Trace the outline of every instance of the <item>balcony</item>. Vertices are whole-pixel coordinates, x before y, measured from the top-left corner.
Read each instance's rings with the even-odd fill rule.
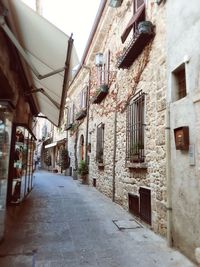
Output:
[[[118,58],[117,62],[117,66],[118,68],[127,69],[131,66],[136,59],[141,53],[145,47],[150,41],[154,36],[153,27],[154,26],[150,23],[152,22],[144,21],[140,23],[139,22],[137,33],[136,31],[133,35],[133,38],[130,40],[128,44],[124,50],[123,54]],[[143,26],[142,24],[143,22]]]
[[[84,118],[85,116],[86,118],[87,112],[86,108],[84,108],[80,110],[76,115],[76,120],[80,120]]]
[[[68,123],[65,127],[65,129],[66,131],[71,129],[73,125],[72,123]]]
[[[102,84],[96,91],[95,95],[92,100],[92,103],[99,104],[97,103],[101,103],[101,101],[105,98],[108,93],[109,88],[108,85],[104,84]]]

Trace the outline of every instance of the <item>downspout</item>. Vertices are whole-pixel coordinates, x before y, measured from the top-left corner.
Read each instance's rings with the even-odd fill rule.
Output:
[[[172,245],[172,190],[171,171],[171,152],[170,125],[170,103],[167,104],[166,113],[166,133],[165,137],[166,145],[166,170],[167,188],[167,241],[169,246],[172,247],[173,243]]]
[[[112,172],[113,178],[113,185],[112,183],[113,190],[112,201],[115,202],[115,190],[116,192],[115,188],[116,189],[115,183],[116,171],[115,173],[116,163],[116,151],[117,135],[117,131],[116,133],[117,129],[117,108],[115,109],[114,118],[114,134],[113,149],[113,168]]]

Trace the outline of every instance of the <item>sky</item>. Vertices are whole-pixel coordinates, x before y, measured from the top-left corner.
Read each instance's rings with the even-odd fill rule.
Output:
[[[76,48],[79,59],[81,59],[93,24],[100,4],[101,0],[84,0],[86,1],[80,0],[42,0],[42,13],[44,17],[60,29],[69,36],[73,33],[74,44]],[[35,10],[35,0],[22,0],[22,1]]]

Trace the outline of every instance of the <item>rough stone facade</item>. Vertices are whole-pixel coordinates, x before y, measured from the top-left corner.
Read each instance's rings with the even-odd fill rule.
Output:
[[[165,26],[165,4],[158,5],[153,1],[148,1],[146,8],[146,20],[150,20],[154,26],[155,36],[133,63],[129,69],[119,69],[116,67],[117,59],[124,46],[121,42],[120,37],[132,15],[132,1],[125,0],[120,8],[114,9],[109,7],[107,3],[100,20],[84,63],[88,68],[82,67],[76,76],[68,91],[68,98],[76,103],[78,94],[85,84],[90,84],[90,98],[88,126],[88,143],[91,144],[91,151],[87,153],[89,157],[89,183],[92,184],[95,178],[97,189],[120,204],[126,209],[128,209],[128,194],[131,193],[138,195],[140,187],[148,187],[151,191],[151,199],[152,227],[154,231],[162,235],[166,235],[166,203],[167,199],[166,190],[166,164],[165,131],[166,93],[166,59],[165,41],[166,35]],[[145,135],[144,139],[145,145],[145,168],[140,164],[134,164],[135,168],[129,168],[126,161],[126,130],[127,126],[126,111],[126,106],[132,97],[139,91],[145,92]],[[99,52],[105,53],[110,50],[109,85],[109,93],[100,104],[92,104],[92,98],[97,87],[97,69],[95,66],[95,54]],[[68,146],[71,159],[71,165],[73,169],[78,169],[75,163],[76,153],[78,162],[80,161],[79,152],[80,144],[80,136],[83,135],[85,143],[86,137],[87,116],[79,124],[76,132],[68,131]],[[104,150],[103,167],[98,165],[96,159],[97,135],[97,127],[100,123],[104,123]],[[116,134],[116,141],[114,137]]]

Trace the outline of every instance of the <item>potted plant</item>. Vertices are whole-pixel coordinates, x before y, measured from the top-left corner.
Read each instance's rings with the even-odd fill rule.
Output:
[[[81,160],[79,164],[78,171],[78,175],[79,173],[80,177],[85,184],[86,182],[88,171],[88,166],[84,160]]]
[[[95,96],[93,98],[92,102],[95,103],[100,103],[105,97],[108,93],[109,88],[107,84],[102,84],[96,91]]]
[[[153,32],[153,24],[149,21],[142,21],[140,22],[139,22],[138,26],[138,30],[141,35],[141,33],[148,34],[152,34]]]

